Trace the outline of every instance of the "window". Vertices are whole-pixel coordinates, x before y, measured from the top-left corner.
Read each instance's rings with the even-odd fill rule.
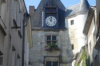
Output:
[[[48,35],[46,39],[48,45],[49,44],[56,44],[57,42],[57,36],[52,35]]]
[[[45,9],[45,13],[49,14],[53,14],[51,13],[56,14],[57,12],[57,7],[46,7]]]
[[[71,25],[75,24],[74,23],[74,20],[71,20]]]
[[[57,7],[45,7],[45,16],[47,17],[51,15],[57,17]]]
[[[58,66],[58,62],[54,62],[48,61],[47,63],[46,61],[46,66]]]
[[[74,49],[74,45],[72,45],[72,51]]]

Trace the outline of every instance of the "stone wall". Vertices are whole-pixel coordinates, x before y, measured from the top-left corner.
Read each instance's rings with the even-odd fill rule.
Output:
[[[30,65],[33,66],[44,66],[46,60],[47,61],[59,61],[61,66],[71,66],[71,62],[70,64],[72,57],[71,44],[70,43],[67,31],[47,31],[37,30],[33,30],[32,32],[33,46],[34,47],[30,48],[30,56],[29,54],[30,58],[29,57]],[[51,51],[50,53],[50,51],[46,51],[45,48],[46,44],[47,46],[46,41],[46,35],[53,35],[51,34],[56,35],[57,35],[57,40],[58,48],[59,46],[60,50]]]

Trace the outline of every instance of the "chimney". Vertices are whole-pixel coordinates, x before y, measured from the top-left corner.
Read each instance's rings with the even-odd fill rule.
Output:
[[[34,14],[35,8],[34,6],[29,6],[29,14],[32,15]]]

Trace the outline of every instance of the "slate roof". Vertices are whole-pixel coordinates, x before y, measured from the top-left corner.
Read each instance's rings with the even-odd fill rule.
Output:
[[[51,0],[41,0],[40,4],[39,5],[32,18],[32,28],[36,28],[34,27],[41,28],[42,26],[42,12],[45,6],[48,2],[49,1]],[[61,15],[65,14],[65,12],[63,13],[60,12],[65,11],[65,7],[64,6],[61,2],[60,0],[52,0],[53,3],[56,4],[56,5],[60,10],[59,14],[60,13],[59,15]],[[61,19],[64,19],[65,17],[66,16],[63,17],[62,15]]]
[[[70,17],[75,15],[85,13],[89,11],[90,6],[87,0],[81,0],[81,3],[80,3],[76,5],[71,6],[71,7],[66,8],[66,17]]]
[[[71,6],[66,9],[66,17],[76,15],[78,12],[80,4],[75,5]]]

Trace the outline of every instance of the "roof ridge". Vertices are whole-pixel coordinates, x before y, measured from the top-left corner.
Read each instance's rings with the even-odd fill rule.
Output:
[[[65,8],[75,7],[76,5],[80,5],[80,3],[77,4],[75,4],[67,7]]]

